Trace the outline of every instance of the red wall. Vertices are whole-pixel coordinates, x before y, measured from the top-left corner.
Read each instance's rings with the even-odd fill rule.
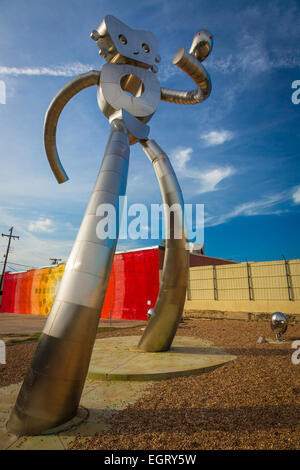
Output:
[[[146,320],[146,315],[149,308],[154,307],[158,293],[159,287],[159,255],[157,247],[149,250],[145,250],[116,254],[114,258],[113,266],[103,307],[101,317],[104,318],[109,318],[111,310],[111,317],[117,319],[129,319]],[[151,300],[151,305],[147,305],[147,300]]]
[[[4,275],[3,289],[3,293],[1,307],[1,312],[15,313],[14,303],[15,305],[15,293],[17,282],[16,275],[14,274],[8,274],[6,271]]]

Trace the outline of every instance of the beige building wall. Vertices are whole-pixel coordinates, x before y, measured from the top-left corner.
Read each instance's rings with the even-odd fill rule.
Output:
[[[266,262],[254,262],[234,264],[210,266],[194,267],[189,269],[189,284],[185,309],[186,314],[208,311],[215,311],[215,316],[250,318],[281,311],[300,320],[300,259],[295,260]]]

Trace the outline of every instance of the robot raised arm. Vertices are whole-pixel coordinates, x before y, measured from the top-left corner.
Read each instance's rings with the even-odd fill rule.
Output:
[[[189,91],[172,90],[167,88],[161,88],[161,100],[173,103],[182,104],[196,104],[202,102],[210,95],[211,89],[211,81],[209,75],[203,66],[198,62],[202,62],[211,52],[213,44],[213,37],[207,30],[200,30],[194,37],[189,53],[186,52],[184,48],[180,48],[175,54],[173,60],[173,64],[176,65],[192,78],[197,87],[196,89]]]

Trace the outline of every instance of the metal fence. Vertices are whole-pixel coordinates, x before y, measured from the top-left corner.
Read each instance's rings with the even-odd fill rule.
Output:
[[[268,262],[248,262],[236,264],[196,267],[189,269],[189,284],[187,294],[187,300],[249,300],[253,301],[258,300],[290,300],[288,301],[300,300],[300,260],[287,260]]]

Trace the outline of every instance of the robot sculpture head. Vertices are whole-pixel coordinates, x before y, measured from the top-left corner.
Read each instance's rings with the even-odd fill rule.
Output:
[[[154,73],[158,72],[154,62],[159,62],[160,58],[157,53],[157,42],[155,37],[151,32],[132,29],[111,15],[107,15],[104,19],[97,30],[93,30],[91,34],[92,39],[96,41],[100,49],[100,55],[108,62],[102,68],[97,97],[99,106],[104,115],[111,121],[117,118],[122,118],[125,122],[128,129],[131,144],[148,136],[149,128],[144,123],[150,119],[158,107],[160,100],[160,86],[158,80]]]
[[[155,63],[160,61],[160,57],[157,53],[158,49],[156,37],[151,32],[142,30],[136,30],[132,29],[122,22],[109,14],[103,20],[97,30],[93,30],[91,34],[91,38],[96,41],[100,49],[99,54],[108,62],[113,63],[134,65],[146,68],[152,67],[154,72],[156,70]]]

